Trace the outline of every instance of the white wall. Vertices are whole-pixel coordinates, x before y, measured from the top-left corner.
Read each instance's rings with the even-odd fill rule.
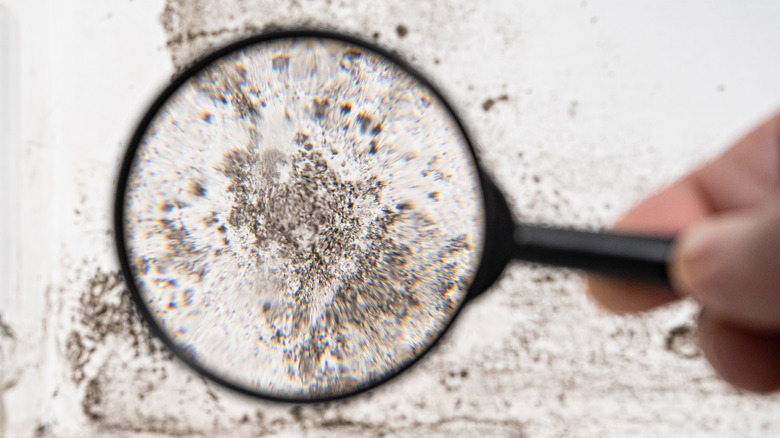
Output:
[[[11,149],[18,156],[19,226],[0,226],[2,242],[18,240],[19,246],[3,247],[3,264],[14,259],[16,280],[0,279],[0,316],[16,336],[0,339],[0,367],[7,436],[223,435],[312,436],[523,436],[536,437],[777,436],[780,432],[780,399],[742,394],[716,379],[693,345],[692,303],[683,303],[644,316],[620,318],[602,312],[585,296],[582,278],[575,273],[517,265],[486,295],[468,306],[441,346],[402,378],[354,399],[317,406],[294,407],[247,399],[208,383],[168,357],[128,309],[112,242],[111,209],[117,171],[131,129],[154,94],[178,68],[210,46],[270,26],[310,26],[348,31],[397,51],[441,86],[470,128],[484,162],[507,193],[518,216],[527,220],[595,227],[607,225],[638,200],[719,152],[738,136],[780,106],[780,4],[774,1],[639,0],[635,1],[343,1],[4,0],[18,25],[14,63],[3,50],[0,73],[17,71],[18,102],[2,95],[0,114],[18,122],[16,134],[1,133],[0,161],[7,168]],[[0,205],[11,202],[5,174]]]

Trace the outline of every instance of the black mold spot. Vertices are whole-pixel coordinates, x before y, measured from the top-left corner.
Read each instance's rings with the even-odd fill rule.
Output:
[[[667,350],[676,354],[684,358],[695,358],[700,356],[701,354],[696,342],[696,331],[692,325],[680,325],[670,330],[667,334],[665,342],[665,346]]]
[[[15,335],[14,332],[8,324],[4,322],[1,315],[0,316],[0,336],[2,337],[6,337],[10,339],[15,339]]]
[[[36,429],[34,433],[34,436],[39,437],[45,436],[47,433],[49,428],[47,424],[40,424]]]
[[[354,66],[356,61],[362,57],[362,51],[354,48],[345,50],[342,56],[340,66],[346,71],[351,71]]]
[[[328,109],[330,105],[330,100],[326,97],[321,99],[313,98],[313,113],[316,118],[320,119],[324,118],[327,114]]]
[[[204,223],[208,226],[213,226],[219,223],[219,218],[217,213],[212,211],[210,215],[204,218]],[[204,193],[205,195],[205,190]]]
[[[102,392],[100,384],[97,377],[90,380],[87,384],[82,402],[82,411],[90,420],[95,421],[101,420],[104,415],[96,408],[101,404],[102,396]]]
[[[297,422],[301,422],[303,418],[302,409],[300,406],[295,406],[290,409],[290,413],[295,420]]]
[[[249,98],[242,90],[238,89],[234,93],[232,102],[235,109],[239,116],[243,118],[247,117],[250,115],[254,115],[259,114],[253,102]]]
[[[201,183],[197,181],[192,181],[190,189],[191,194],[195,196],[202,197],[206,195],[206,190],[202,183]]]
[[[489,98],[485,100],[482,104],[482,107],[485,112],[489,111],[497,102],[502,101],[507,101],[508,99],[508,95],[504,94],[503,94],[498,97],[494,99],[495,98]]]
[[[365,133],[368,129],[369,126],[373,120],[371,116],[365,113],[362,112],[358,114],[357,119],[360,125],[360,129],[361,133]]]
[[[396,28],[396,32],[398,36],[398,37],[403,38],[408,34],[408,29],[405,25],[401,24],[399,24]]]
[[[358,49],[350,48],[351,49],[347,49],[344,53],[344,56],[349,58],[352,59],[360,59],[362,55],[362,51]]]
[[[298,131],[300,132],[296,132],[294,139],[295,143],[299,146],[300,146],[304,145],[309,138],[309,135],[305,133]]]
[[[272,69],[279,72],[286,70],[289,64],[289,55],[278,55],[272,58]]]

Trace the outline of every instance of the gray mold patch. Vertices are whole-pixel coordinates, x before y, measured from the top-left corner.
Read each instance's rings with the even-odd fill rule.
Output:
[[[19,376],[19,373],[15,366],[14,359],[16,356],[16,347],[17,341],[15,332],[8,323],[4,321],[2,313],[0,316],[0,395],[3,390],[14,386]]]
[[[171,354],[160,341],[153,337],[135,309],[120,273],[96,268],[84,282],[72,330],[66,335],[64,343],[65,357],[69,366],[70,379],[81,391],[81,410],[88,422],[101,431],[129,431],[183,435],[210,428],[211,424],[204,424],[203,416],[190,412],[192,406],[198,406],[207,411],[214,409],[215,402],[203,388],[205,384],[203,380],[173,360]],[[181,391],[181,387],[198,386],[198,391]]]
[[[21,375],[21,370],[16,361],[17,358],[16,347],[17,342],[15,333],[8,323],[3,320],[2,314],[0,314],[0,436],[2,436],[5,430],[6,417],[3,396],[4,391],[9,389],[16,385]]]
[[[331,395],[351,391],[400,369],[434,341],[462,301],[482,245],[482,211],[473,159],[460,130],[437,96],[387,59],[362,48],[332,40],[300,38],[255,44],[214,61],[178,89],[156,115],[135,152],[136,160],[127,180],[125,233],[129,261],[145,304],[166,333],[194,362],[236,385],[276,397]]]
[[[251,9],[259,7],[240,0],[231,0],[219,3],[206,0],[168,0],[161,16],[160,21],[168,37],[166,44],[176,69],[180,70],[208,51],[220,45],[237,38],[265,31],[277,30],[281,27],[267,20],[266,14],[246,13]],[[296,24],[300,27],[308,23],[299,20]],[[293,26],[293,22],[288,22],[287,27]]]
[[[66,338],[65,349],[67,359],[71,367],[72,380],[79,385],[85,378],[85,369],[98,349],[109,341],[114,342],[128,342],[133,357],[150,356],[169,361],[170,356],[161,344],[152,338],[147,328],[143,324],[134,308],[129,295],[125,288],[121,272],[104,272],[98,268],[89,279],[79,301],[79,309],[77,329],[72,330]]]
[[[400,11],[410,7],[397,2],[381,2],[337,1],[333,0],[315,1],[261,2],[250,0],[168,0],[160,20],[167,37],[166,45],[176,70],[180,70],[194,60],[215,47],[248,35],[286,29],[310,29],[331,30],[354,35],[376,42],[387,39],[397,42],[411,40],[415,31],[410,25],[397,21],[388,21],[379,17],[398,16]],[[452,15],[451,6],[442,1],[419,2],[415,5],[422,15],[418,20],[426,23],[425,33],[441,35],[454,30],[449,26]]]

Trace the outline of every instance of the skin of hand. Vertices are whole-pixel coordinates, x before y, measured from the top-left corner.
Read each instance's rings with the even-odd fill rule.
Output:
[[[780,389],[780,113],[777,113],[712,162],[688,175],[663,191],[647,199],[626,214],[614,227],[620,230],[677,235],[668,270],[676,296],[690,296],[701,305],[698,327],[700,349],[720,376],[737,387],[760,393],[767,393]],[[675,296],[659,288],[588,275],[588,286],[591,296],[602,306],[618,314],[645,311],[676,300]]]

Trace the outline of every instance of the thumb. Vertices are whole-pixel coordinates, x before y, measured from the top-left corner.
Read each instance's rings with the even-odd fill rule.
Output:
[[[712,314],[749,329],[764,331],[776,331],[780,329],[780,196],[751,209],[727,213],[702,220],[688,229],[681,235],[673,252],[670,273],[675,288],[699,301]]]

